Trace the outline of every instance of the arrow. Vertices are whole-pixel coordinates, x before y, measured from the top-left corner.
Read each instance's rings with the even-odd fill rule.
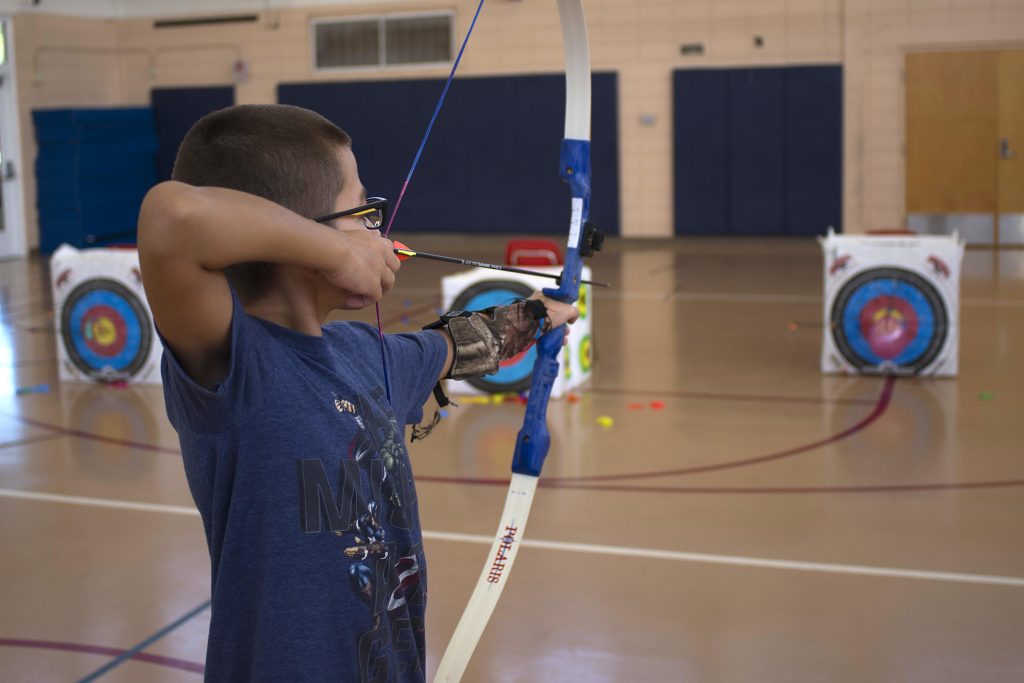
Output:
[[[394,253],[403,261],[411,257],[423,258],[443,262],[502,271],[511,272],[554,279],[560,282],[561,275],[546,273],[510,266],[504,266],[466,259],[411,250],[401,242],[395,241]],[[602,287],[610,287],[608,283],[584,280],[580,280],[580,284],[587,284]]]

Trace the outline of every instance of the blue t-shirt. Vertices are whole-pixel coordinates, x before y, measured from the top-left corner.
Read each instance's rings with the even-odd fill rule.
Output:
[[[208,681],[420,681],[424,679],[426,574],[415,488],[404,440],[405,425],[422,420],[422,408],[444,364],[446,349],[442,336],[432,332],[385,336],[393,401],[386,400],[377,329],[363,323],[331,323],[322,327],[323,337],[305,335],[247,315],[235,296],[229,373],[213,392],[192,381],[166,347],[161,367],[168,415],[179,436],[187,480],[204,525],[212,566],[212,612],[206,663]]]

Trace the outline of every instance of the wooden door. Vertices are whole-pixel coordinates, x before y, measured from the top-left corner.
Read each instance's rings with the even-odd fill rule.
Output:
[[[918,232],[950,232],[956,228],[968,242],[992,244],[994,240],[992,217],[997,207],[997,180],[994,159],[994,143],[997,133],[997,76],[998,51],[971,52],[911,53],[906,56],[906,208],[910,228]]]
[[[906,56],[906,207],[909,228],[917,232],[950,232],[955,229],[971,244],[1024,244],[1024,50],[913,53]]]
[[[999,53],[998,70],[998,119],[997,204],[998,220],[997,243],[1007,245],[1024,245],[1024,50],[1006,50]]]

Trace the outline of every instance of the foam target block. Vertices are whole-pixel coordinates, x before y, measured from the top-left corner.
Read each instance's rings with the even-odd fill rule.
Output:
[[[554,281],[546,278],[515,273],[496,273],[479,269],[474,269],[442,278],[442,301],[445,310],[478,310],[507,303],[518,298],[526,298],[536,290],[552,286]],[[587,381],[593,370],[592,317],[593,311],[591,285],[582,285],[577,305],[581,311],[580,319],[569,327],[568,341],[560,358],[560,374],[552,387],[552,396],[557,398]],[[513,392],[524,392],[529,389],[537,350],[532,348],[503,363],[496,374],[460,381],[448,380],[447,391],[452,394],[474,395]],[[539,272],[561,273],[561,267],[534,267]],[[584,265],[581,279],[590,279],[590,269]]]
[[[953,377],[958,373],[959,328],[959,285],[964,246],[958,236],[854,236],[836,235],[831,231],[821,242],[824,254],[824,330],[821,366],[823,373],[890,374]]]
[[[50,262],[60,377],[62,381],[106,382],[121,381],[133,383],[160,384],[159,360],[161,351],[142,284],[137,250],[133,249],[115,249],[101,248],[80,250],[65,244],[55,251]]]

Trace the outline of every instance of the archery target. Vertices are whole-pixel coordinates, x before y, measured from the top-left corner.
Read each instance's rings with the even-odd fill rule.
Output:
[[[84,282],[71,291],[64,303],[61,320],[61,335],[70,360],[84,374],[100,378],[124,378],[133,376],[146,362],[152,345],[151,321],[145,307],[134,294],[115,281],[99,278]]]
[[[535,291],[552,285],[553,281],[542,277],[512,273],[496,273],[474,269],[442,278],[442,299],[445,310],[475,310],[506,304],[516,299],[528,297]],[[586,312],[575,324],[569,327],[568,343],[560,357],[561,369],[552,389],[552,396],[557,397],[588,379],[592,369],[591,336],[592,299],[589,284],[581,287],[580,299]],[[460,381],[448,380],[448,391],[453,394],[483,394],[527,391],[530,387],[536,354],[536,348],[532,347],[517,356],[502,363],[496,374]],[[559,274],[560,267],[536,267],[538,271]],[[584,267],[582,279],[590,279],[589,268]]]
[[[959,299],[959,269],[963,248],[955,237],[844,237],[831,234],[823,240],[826,256],[825,285],[825,328],[822,362],[823,371],[875,374],[889,373],[913,375],[956,375],[958,353],[957,322]]]
[[[579,343],[578,357],[582,371],[586,373],[590,373],[593,363],[593,354],[590,334],[582,336]]]
[[[137,252],[133,250],[109,249],[76,250],[64,244],[54,255],[51,261],[61,378],[65,380],[126,381],[156,383],[160,382],[158,362],[160,350],[151,316],[142,287]]]

